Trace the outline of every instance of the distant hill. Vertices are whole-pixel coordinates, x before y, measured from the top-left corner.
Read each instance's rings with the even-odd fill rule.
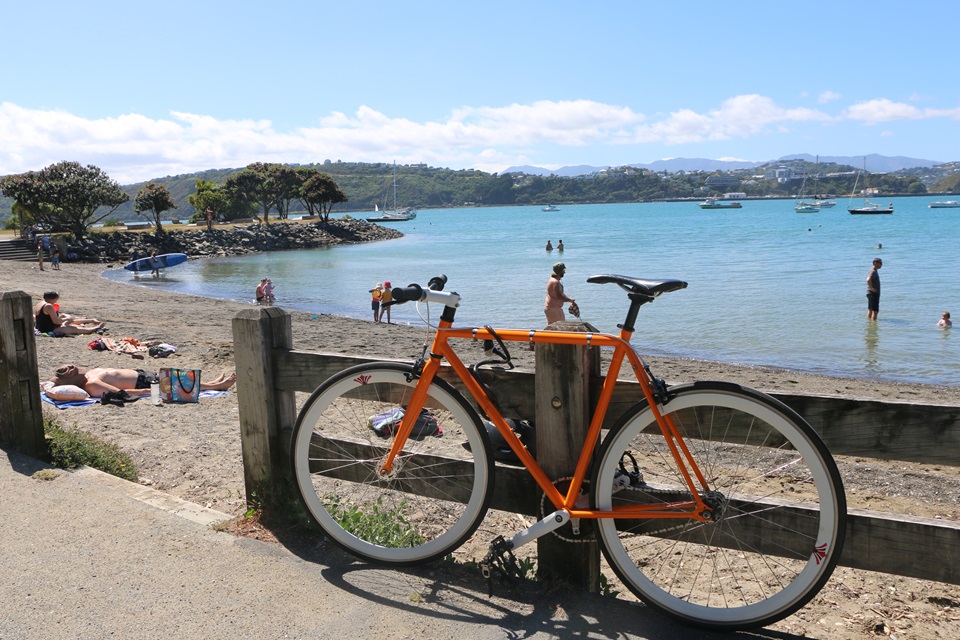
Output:
[[[551,171],[531,166],[517,167],[496,175],[476,170],[454,170],[418,164],[396,166],[397,202],[402,206],[439,208],[472,205],[533,205],[593,202],[645,202],[668,199],[700,198],[729,189],[713,189],[707,181],[717,171],[734,178],[747,197],[789,197],[797,192],[796,180],[814,171],[820,174],[818,186],[823,193],[848,194],[852,190],[858,168],[863,165],[863,157],[821,156],[819,169],[814,166],[816,156],[798,154],[763,163],[683,158],[612,168],[581,165]],[[870,184],[892,194],[946,193],[958,189],[960,162],[937,164],[928,160],[868,155],[867,171],[877,175]],[[385,163],[352,163],[338,162],[313,166],[331,175],[350,200],[334,207],[333,213],[367,212],[392,206],[393,165]],[[197,179],[205,179],[220,185],[239,168],[224,168],[152,179],[168,188],[178,208],[165,212],[164,218],[188,219],[194,212],[187,198],[194,193]],[[133,197],[148,181],[120,187],[132,198],[110,215],[119,220],[143,220],[133,210]],[[0,197],[0,223],[10,216],[11,198]],[[778,168],[789,163],[793,178],[785,180],[773,179]]]
[[[867,154],[866,159],[866,165],[867,171],[875,173],[880,172],[892,172],[914,168],[925,168],[943,164],[945,162],[899,156],[889,157],[876,154]],[[819,162],[824,163],[832,163],[860,168],[864,166],[864,156],[819,156]],[[808,154],[794,154],[781,157],[781,161],[796,159],[801,159],[807,162],[815,162],[818,157]]]
[[[553,175],[561,177],[573,177],[597,173],[609,167],[598,167],[586,165],[566,166],[554,170],[528,165],[521,166],[512,166],[499,173],[501,174],[514,173],[522,173],[527,175],[540,176],[548,176]]]
[[[764,164],[763,162],[731,161],[705,159],[700,158],[676,158],[665,160],[660,160],[649,163],[640,163],[625,165],[630,167],[647,169],[658,172],[699,171],[711,172],[716,171],[729,171],[754,167]],[[609,168],[586,165],[566,166],[554,170],[528,165],[512,166],[501,173],[523,173],[528,175],[545,176],[554,175],[562,177],[573,177],[594,174]]]
[[[753,168],[766,163],[762,162],[716,160],[697,158],[675,158],[666,160],[661,160],[645,164],[634,164],[629,166],[649,169],[657,172],[698,171],[712,172],[717,171],[730,171]]]
[[[783,156],[779,159],[759,162],[718,160],[699,158],[676,158],[645,163],[634,163],[626,166],[648,169],[656,172],[700,171],[709,172],[748,169],[774,162],[800,159],[812,163],[816,161],[816,156],[802,153]],[[870,153],[866,157],[867,169],[871,172],[891,172],[912,168],[924,168],[942,164],[941,161],[926,160],[901,156],[889,157]],[[572,177],[597,173],[608,168],[585,165],[565,166],[554,170],[528,165],[510,167],[501,173],[522,173],[530,175],[547,176],[551,175]],[[820,162],[863,167],[864,156],[820,156]]]

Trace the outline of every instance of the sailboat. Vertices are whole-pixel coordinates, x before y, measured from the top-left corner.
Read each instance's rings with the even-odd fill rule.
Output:
[[[864,166],[862,171],[858,172],[853,191],[850,197],[850,201],[848,204],[848,212],[851,214],[893,214],[893,205],[891,202],[886,208],[865,198],[864,199],[864,206],[860,207],[854,207],[852,202],[856,192],[856,188],[859,181],[860,175],[866,173],[865,165],[866,161],[866,157],[864,157]],[[867,177],[864,175],[865,186],[867,183]]]
[[[816,202],[804,200],[806,177],[806,171],[804,171],[804,175],[800,191],[796,200],[794,208],[797,213],[816,213],[820,211],[820,206]]]
[[[815,204],[822,210],[836,206],[836,202],[828,197],[824,197],[821,195],[817,195],[817,187],[820,173],[819,170],[819,154],[816,157],[817,172],[814,179],[814,183],[813,196]]]
[[[408,208],[401,210],[397,207],[396,165],[394,161],[393,172],[393,211],[383,211],[380,216],[366,217],[367,222],[392,222],[407,221],[416,218],[417,214],[415,210]],[[379,212],[378,204],[375,204],[375,212]]]

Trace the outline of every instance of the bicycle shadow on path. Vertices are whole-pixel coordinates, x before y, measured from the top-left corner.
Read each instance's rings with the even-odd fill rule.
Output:
[[[707,631],[683,624],[642,604],[586,592],[572,588],[524,580],[512,584],[493,577],[493,596],[488,596],[488,585],[475,566],[446,561],[413,568],[386,568],[357,560],[318,533],[314,536],[286,536],[277,531],[279,541],[292,553],[305,561],[321,566],[321,575],[331,585],[375,605],[424,616],[428,632],[422,637],[447,637],[446,630],[466,632],[471,639],[498,638],[536,639],[543,638],[565,638],[665,640],[698,640],[702,638],[792,640],[804,637],[765,629],[727,633]]]

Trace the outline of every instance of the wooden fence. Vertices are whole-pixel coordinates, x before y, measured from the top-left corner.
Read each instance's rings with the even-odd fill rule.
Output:
[[[296,417],[294,393],[313,391],[323,380],[349,366],[375,360],[369,358],[292,350],[292,320],[282,309],[276,307],[244,310],[233,321],[245,480],[248,496],[266,486],[279,490],[289,486],[289,441]],[[777,395],[812,424],[835,454],[956,465],[960,460],[960,407],[858,401],[817,396]],[[960,584],[960,523],[851,509],[841,566]],[[519,372],[491,372],[485,380],[495,393],[505,415],[537,420],[539,461],[543,464],[540,442],[550,439],[544,431],[544,413],[537,405],[538,382],[534,374]],[[538,489],[524,469],[498,464],[492,506],[534,516],[538,503]],[[584,354],[570,354],[559,368],[575,365],[587,373],[584,393],[591,394],[600,387],[599,372]],[[635,383],[621,382],[609,414],[613,419],[640,396]],[[567,414],[556,422],[564,425],[583,424],[576,416],[584,408],[578,399],[565,404]],[[580,567],[587,567],[574,581],[592,585],[595,548],[583,550],[591,557]],[[445,366],[440,375],[456,386],[462,387],[454,373]],[[538,352],[540,377],[557,379],[570,382],[571,376],[544,374]],[[563,398],[577,398],[577,390],[562,390]],[[554,398],[541,392],[539,403]],[[529,501],[516,502],[517,495],[528,497]]]
[[[279,307],[244,310],[233,321],[244,476],[248,499],[261,490],[289,491],[289,440],[296,418],[295,392],[312,392],[324,379],[348,366],[373,361],[367,358],[293,351],[291,317]],[[858,401],[816,396],[778,395],[813,424],[835,454],[951,465],[960,463],[960,407]],[[560,451],[538,450],[541,465],[550,466],[544,455],[563,462],[565,430],[583,428],[582,414],[599,385],[599,368],[594,354],[584,348],[556,347],[562,351],[537,351],[538,380],[532,373],[489,371],[488,382],[507,415],[536,420],[540,443],[548,440]],[[841,565],[852,567],[960,585],[960,523],[859,510],[851,510]],[[34,457],[46,459],[31,298],[18,290],[0,296],[0,441]],[[492,506],[534,516],[538,510],[538,489],[524,469],[498,465]],[[561,554],[565,565],[576,565],[574,581],[589,586],[596,584],[596,545],[573,545],[577,549],[547,548],[556,537],[545,535],[539,548],[541,566],[550,554]],[[637,400],[636,383],[621,382],[609,414],[613,416]],[[459,387],[457,378],[445,367],[440,375]],[[555,410],[554,398],[562,398],[561,410]],[[580,562],[570,563],[571,553],[577,553]],[[548,403],[550,411],[536,403]]]

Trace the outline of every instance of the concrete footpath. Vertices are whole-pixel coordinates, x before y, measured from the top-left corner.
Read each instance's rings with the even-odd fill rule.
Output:
[[[500,586],[492,599],[487,596],[485,584],[477,573],[459,566],[436,566],[407,570],[387,570],[356,562],[337,550],[326,549],[321,560],[279,545],[241,538],[215,531],[210,525],[228,516],[89,469],[72,472],[51,469],[37,460],[0,448],[0,639],[67,638],[176,638],[180,639],[255,638],[431,639],[436,638],[712,638],[720,635],[691,629],[641,606],[607,597],[563,591],[543,593],[540,585]],[[780,633],[754,632],[743,638],[792,638]]]

